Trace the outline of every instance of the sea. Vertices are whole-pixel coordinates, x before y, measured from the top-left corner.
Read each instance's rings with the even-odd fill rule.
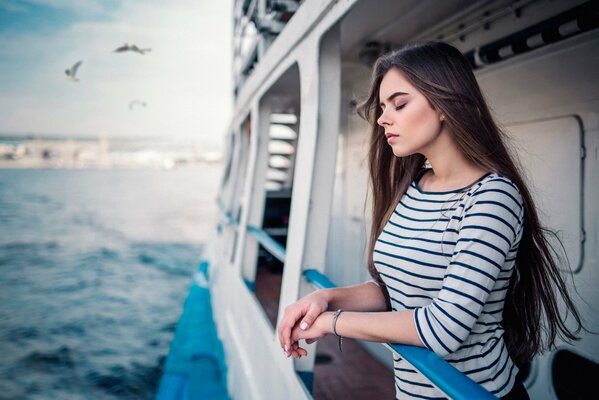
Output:
[[[216,198],[221,170],[220,164],[199,164],[166,170],[145,169],[75,170],[47,169],[0,169],[0,399],[152,399],[160,381],[162,369],[187,292],[217,217]]]

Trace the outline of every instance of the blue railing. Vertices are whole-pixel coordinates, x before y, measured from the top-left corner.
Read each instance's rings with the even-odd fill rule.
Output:
[[[280,261],[284,263],[286,251],[284,247],[264,231],[260,228],[252,226],[248,226],[248,232],[254,236],[262,246]],[[238,226],[237,222],[233,218],[230,210],[225,210],[222,204],[218,203],[219,207],[224,224],[229,226],[233,225]]]
[[[397,353],[423,374],[427,378],[440,390],[450,398],[456,400],[487,399],[496,399],[496,397],[433,352],[425,348],[411,345],[391,344],[384,344]],[[304,270],[304,275],[308,281],[316,287],[320,289],[333,288],[337,286],[325,275],[314,269]]]
[[[248,232],[251,233],[264,248],[280,261],[284,263],[286,253],[286,249],[263,230],[259,228],[252,226],[248,226]]]
[[[235,225],[235,221],[232,217],[232,213],[230,210],[226,210],[221,202],[218,202],[219,211],[220,211],[222,219],[224,220],[225,225]]]
[[[231,211],[226,211],[221,202],[219,200],[218,204],[221,215],[223,221],[224,222],[219,221],[216,226],[219,237],[223,232],[223,222],[226,227],[227,226],[236,225],[234,220],[233,220]]]

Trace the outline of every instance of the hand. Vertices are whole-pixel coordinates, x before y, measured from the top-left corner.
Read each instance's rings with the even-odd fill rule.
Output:
[[[291,333],[291,339],[292,343],[297,344],[300,339],[304,339],[309,345],[328,334],[332,333],[332,324],[333,312],[324,312],[320,314],[309,328],[302,330],[296,323]],[[294,350],[301,355],[307,355],[307,351],[298,345]]]
[[[302,330],[307,330],[314,322],[319,315],[328,309],[328,300],[323,289],[313,292],[294,303],[286,307],[284,311],[284,315],[279,325],[278,333],[281,346],[287,357],[291,356],[296,357],[306,355],[306,351],[298,346],[297,341],[291,341],[291,334],[292,330],[296,325]],[[314,340],[308,342],[312,343]]]

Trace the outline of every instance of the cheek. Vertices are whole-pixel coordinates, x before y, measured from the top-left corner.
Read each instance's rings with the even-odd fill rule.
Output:
[[[428,106],[422,107],[410,116],[411,124],[414,133],[418,140],[426,141],[434,138],[439,133],[441,124],[435,111]]]

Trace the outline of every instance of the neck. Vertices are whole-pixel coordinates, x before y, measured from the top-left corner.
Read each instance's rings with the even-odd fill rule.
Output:
[[[473,180],[485,173],[483,169],[477,166],[467,159],[457,147],[452,137],[445,128],[433,145],[421,153],[425,156],[432,167],[434,180],[438,185],[450,185],[454,183],[460,183],[464,181]]]

